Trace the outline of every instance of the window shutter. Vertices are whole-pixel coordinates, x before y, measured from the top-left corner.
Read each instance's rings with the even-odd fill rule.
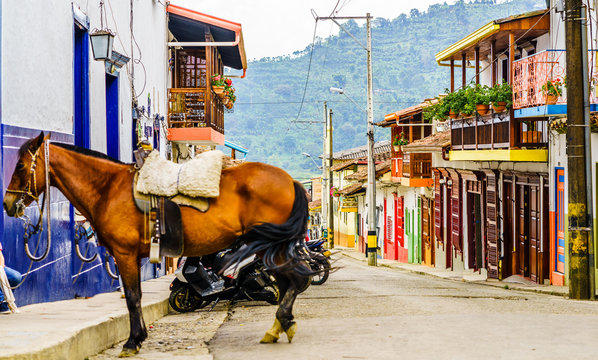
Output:
[[[486,215],[487,263],[488,276],[491,278],[498,278],[498,263],[499,259],[498,240],[498,225],[497,221],[498,216],[497,205],[497,175],[491,170],[485,170],[486,182]]]
[[[452,242],[454,246],[457,251],[462,252],[463,246],[462,247],[463,241],[461,234],[462,224],[461,208],[462,210],[461,191],[461,177],[455,170],[451,169],[449,171],[451,175],[452,184],[451,201],[450,205],[452,221],[451,222],[451,230]]]
[[[434,169],[434,200],[435,198],[434,207],[434,216],[435,236],[438,243],[443,244],[443,221],[442,214],[443,216],[442,207],[442,190],[440,182],[441,176],[440,170]]]

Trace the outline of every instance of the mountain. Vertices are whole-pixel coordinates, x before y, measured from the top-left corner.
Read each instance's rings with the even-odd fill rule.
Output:
[[[261,59],[248,63],[247,78],[235,80],[237,99],[233,113],[226,115],[226,139],[249,148],[248,160],[265,162],[282,168],[298,179],[306,179],[319,173],[312,161],[301,154],[306,151],[316,159],[322,152],[322,123],[294,123],[294,121],[323,121],[323,100],[333,109],[334,147],[336,151],[366,144],[366,51],[342,30],[339,35],[315,39],[312,53],[311,45],[290,55]],[[516,14],[546,8],[546,0],[514,0],[498,3],[494,0],[478,0],[471,2],[461,0],[453,4],[434,4],[423,13],[415,9],[394,19],[374,18],[372,25],[372,48],[375,122],[382,120],[385,114],[419,103],[424,99],[435,96],[449,86],[449,68],[436,65],[435,54],[490,21]],[[366,27],[350,20],[342,25],[365,45]],[[344,88],[346,95],[358,104],[353,104],[346,96],[328,92],[331,86]],[[376,129],[376,140],[389,138],[388,130]],[[309,67],[309,80],[303,105],[302,100]]]

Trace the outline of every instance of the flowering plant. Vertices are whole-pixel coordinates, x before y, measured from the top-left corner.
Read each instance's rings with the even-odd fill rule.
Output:
[[[337,188],[333,186],[333,187],[330,188],[330,195],[334,197],[340,197],[341,194],[340,193],[338,189],[339,188]]]
[[[544,85],[542,85],[542,90],[545,95],[560,96],[562,93],[562,89],[563,83],[561,79],[557,78],[555,81],[548,79]]]
[[[396,136],[392,144],[394,146],[399,146],[406,145],[409,143],[406,137],[404,132],[401,132],[397,138]]]
[[[224,78],[219,74],[214,74],[212,77],[211,85],[214,86],[225,86],[225,78]]]

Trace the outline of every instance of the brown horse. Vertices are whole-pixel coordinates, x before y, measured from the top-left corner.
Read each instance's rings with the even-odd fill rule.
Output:
[[[308,218],[307,200],[304,188],[281,169],[261,163],[246,163],[222,171],[219,197],[210,200],[210,209],[204,214],[189,207],[181,206],[184,238],[184,256],[197,256],[210,254],[225,248],[240,238],[248,244],[247,253],[258,253],[269,267],[273,268],[280,292],[279,306],[273,328],[267,331],[261,342],[276,342],[282,332],[286,333],[290,343],[296,331],[292,310],[295,298],[309,279],[309,271],[302,246]],[[4,208],[9,216],[21,216],[24,209],[46,188],[45,154],[49,153],[49,182],[63,193],[76,209],[89,220],[97,233],[99,242],[114,256],[122,277],[130,321],[130,336],[123,347],[121,357],[136,354],[147,334],[141,311],[140,259],[149,255],[149,244],[143,242],[144,217],[133,202],[132,183],[136,170],[134,165],[122,163],[98,152],[69,145],[49,142],[42,132],[38,137],[29,140],[19,149],[19,158],[4,198]]]

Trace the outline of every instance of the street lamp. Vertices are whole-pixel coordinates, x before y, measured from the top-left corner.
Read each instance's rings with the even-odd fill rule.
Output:
[[[103,17],[105,17],[104,8],[103,9],[104,1],[100,0],[100,30],[96,29],[89,35],[90,37],[91,44],[94,60],[103,61],[110,60],[112,55],[113,41],[115,36],[113,32],[109,29],[103,27]]]
[[[302,155],[310,159],[314,164],[317,168],[318,170],[322,170],[322,166],[319,166],[311,156],[309,153],[303,152],[302,151]]]

